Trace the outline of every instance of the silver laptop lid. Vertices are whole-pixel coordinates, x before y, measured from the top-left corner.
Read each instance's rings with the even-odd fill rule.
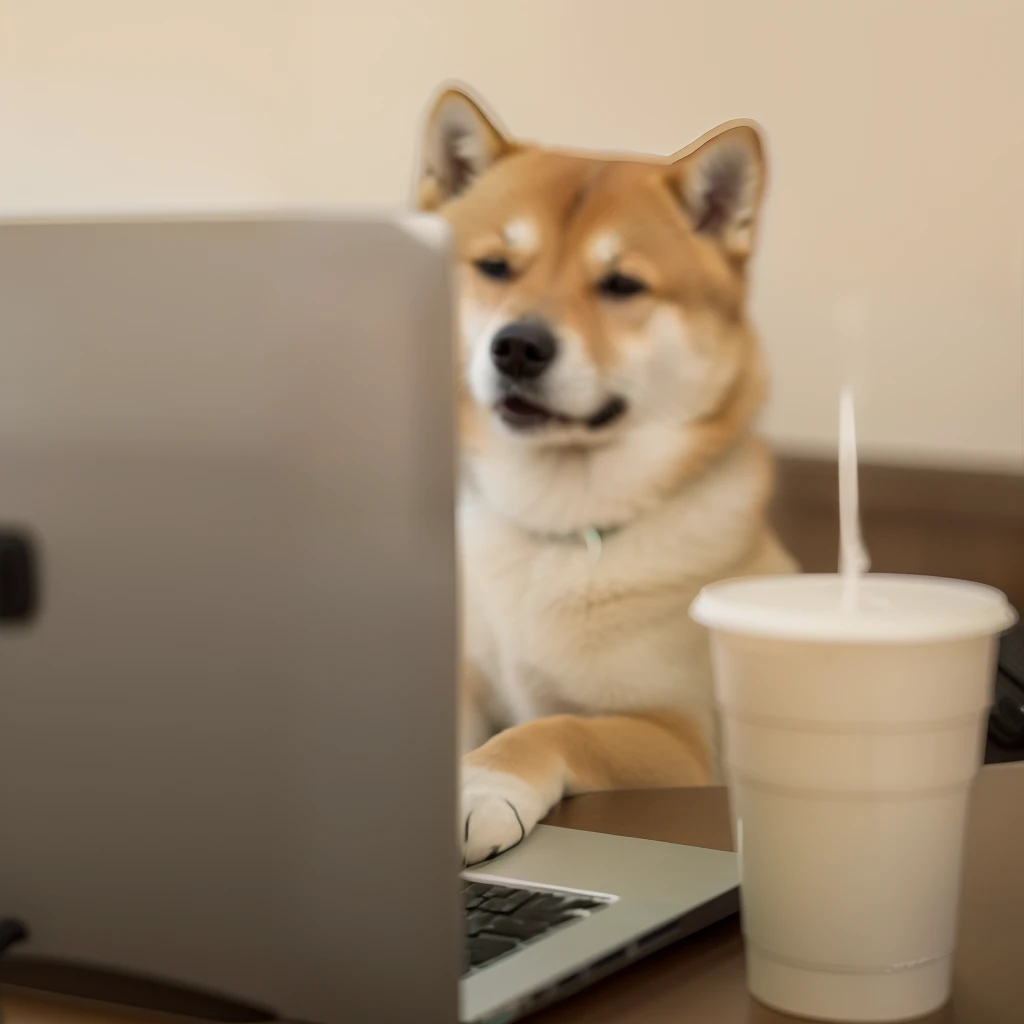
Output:
[[[436,222],[282,217],[0,225],[0,527],[27,530],[38,550],[42,586],[36,621],[0,623],[0,913],[22,916],[33,934],[22,955],[64,958],[164,977],[313,1021],[455,1021],[461,924],[456,894],[453,455],[450,285],[444,229]]]

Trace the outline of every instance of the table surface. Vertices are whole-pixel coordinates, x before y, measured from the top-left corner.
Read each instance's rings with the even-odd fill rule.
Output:
[[[952,1003],[920,1024],[1020,1024],[1024,1019],[1024,764],[990,766],[981,771],[973,799],[968,832],[963,897]],[[639,963],[567,1002],[530,1018],[531,1024],[567,1024],[583,1020],[590,1024],[674,1024],[683,1019],[707,1024],[767,1024],[794,1019],[755,1004],[745,992],[742,942],[735,917]],[[549,819],[551,824],[718,849],[731,849],[731,830],[724,788],[602,794],[569,800]],[[10,989],[3,994],[5,1024],[153,1024],[169,1017]]]

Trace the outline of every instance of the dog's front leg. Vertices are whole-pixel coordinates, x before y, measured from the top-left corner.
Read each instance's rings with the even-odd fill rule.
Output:
[[[539,719],[502,731],[462,759],[462,808],[465,863],[472,864],[487,860],[518,844],[563,796],[601,790],[705,785],[712,779],[711,753],[707,739],[694,718],[674,710],[587,718],[566,715]]]
[[[491,724],[485,709],[486,680],[479,668],[471,661],[466,658],[461,665],[459,684],[459,751],[463,754],[475,750],[497,731]]]

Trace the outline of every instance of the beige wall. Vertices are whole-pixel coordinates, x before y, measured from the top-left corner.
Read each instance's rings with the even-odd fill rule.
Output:
[[[774,367],[775,393],[766,423],[773,436],[792,447],[819,449],[834,438],[836,388],[843,365],[859,385],[862,439],[868,452],[890,458],[1024,468],[1024,71],[1020,57],[1024,4],[1011,0],[524,0],[511,4],[450,0],[0,0],[0,208],[17,210],[232,205],[286,201],[396,204],[407,195],[415,131],[425,98],[442,78],[473,82],[518,134],[566,144],[670,153],[722,119],[752,115],[768,129],[774,178],[756,278],[756,311]],[[859,323],[857,344],[841,360],[840,323]]]

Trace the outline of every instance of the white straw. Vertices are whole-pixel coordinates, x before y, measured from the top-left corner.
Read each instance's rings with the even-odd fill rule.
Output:
[[[847,386],[842,389],[840,399],[838,464],[839,468],[840,541],[839,568],[843,580],[842,603],[844,609],[851,610],[856,608],[859,576],[869,568],[869,559],[862,540],[859,515],[858,469],[855,412],[852,390]]]

